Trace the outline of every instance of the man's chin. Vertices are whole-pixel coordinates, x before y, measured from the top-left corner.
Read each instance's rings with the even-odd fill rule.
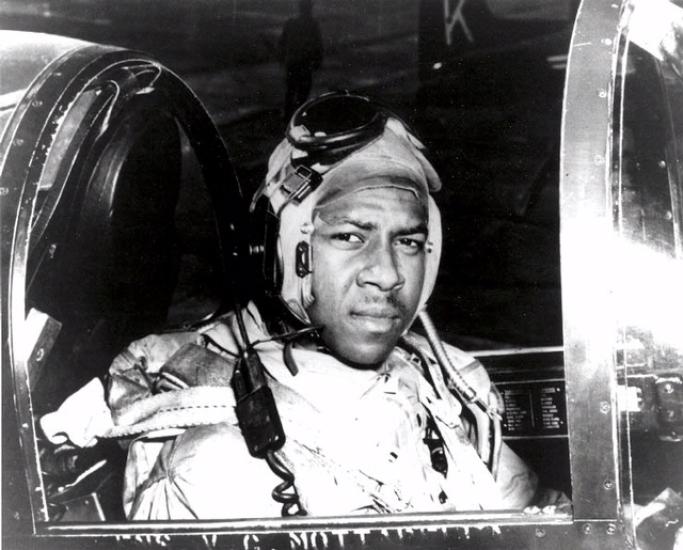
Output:
[[[395,341],[392,346],[387,343],[361,343],[345,346],[338,346],[330,347],[330,350],[334,356],[346,364],[355,368],[370,369],[377,368],[382,365],[391,353],[395,346]]]

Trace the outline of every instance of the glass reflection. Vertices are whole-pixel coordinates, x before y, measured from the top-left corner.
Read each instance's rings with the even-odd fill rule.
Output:
[[[680,403],[683,395],[683,330],[680,323],[683,310],[683,269],[681,181],[681,134],[683,130],[683,82],[660,51],[661,39],[653,35],[655,27],[666,33],[671,27],[669,20],[663,25],[646,29],[633,25],[635,42],[624,44],[614,123],[615,162],[612,185],[616,232],[610,273],[618,332],[616,355],[621,395],[619,402],[630,429],[628,444],[630,482],[636,504],[646,504],[668,487],[680,492],[683,487],[683,472],[679,466],[683,457],[683,408]]]
[[[622,329],[623,358],[626,364],[665,368],[680,364],[680,351],[683,346],[678,318],[683,306],[681,247],[681,181],[679,175],[679,135],[683,128],[673,115],[676,110],[670,99],[680,97],[683,82],[647,51],[632,43],[627,47],[627,56],[622,65],[619,130],[614,139],[619,151],[613,188],[616,222],[620,239],[615,249],[615,271],[614,276],[619,323]],[[673,364],[665,349],[675,349]]]

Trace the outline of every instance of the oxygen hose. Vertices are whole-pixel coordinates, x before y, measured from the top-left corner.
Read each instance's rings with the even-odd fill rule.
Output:
[[[492,419],[496,418],[500,420],[501,418],[497,410],[493,408],[482,400],[481,398],[452,364],[440,339],[433,323],[426,311],[422,310],[418,316],[425,330],[429,342],[439,363],[449,377],[455,389],[466,402],[476,405]]]
[[[492,419],[493,427],[493,445],[490,470],[495,480],[497,480],[498,476],[501,452],[502,448],[502,422],[497,418]],[[491,392],[491,399],[496,402],[492,406],[498,407],[498,394],[496,390],[495,392]]]
[[[437,397],[440,399],[442,398],[442,392],[448,391],[442,378],[438,376],[438,373],[434,373],[429,368],[429,360],[424,352],[419,347],[411,341],[407,335],[403,335],[400,340],[400,345],[409,353],[417,357],[420,361],[423,367],[423,372],[425,377],[434,390]]]
[[[502,443],[501,417],[498,411],[498,404],[494,391],[490,392],[489,399],[494,402],[487,405],[451,362],[435,327],[427,312],[423,309],[418,316],[424,328],[428,340],[438,362],[443,370],[449,377],[454,389],[466,403],[475,405],[479,408],[489,417],[493,427],[493,449],[489,452],[488,437],[484,436],[489,430],[475,414],[475,419],[477,423],[477,449],[481,458],[487,462],[490,470],[495,478],[497,475]]]

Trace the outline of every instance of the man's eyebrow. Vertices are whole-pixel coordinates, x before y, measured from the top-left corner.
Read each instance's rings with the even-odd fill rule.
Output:
[[[366,231],[377,229],[378,225],[374,222],[370,221],[362,221],[346,215],[335,216],[334,214],[326,218],[321,216],[321,218],[327,225],[338,225],[349,224]],[[393,234],[400,235],[408,235],[420,233],[428,234],[428,227],[425,222],[421,222],[415,225],[397,229]]]
[[[372,222],[368,222],[359,220],[355,218],[344,215],[337,216],[336,215],[326,216],[327,217],[319,216],[326,224],[331,225],[337,225],[350,224],[355,226],[363,230],[370,230],[375,229],[378,227],[376,223]]]
[[[408,235],[412,234],[421,233],[428,234],[428,227],[426,223],[422,222],[418,224],[413,226],[400,229],[395,233],[398,235]]]

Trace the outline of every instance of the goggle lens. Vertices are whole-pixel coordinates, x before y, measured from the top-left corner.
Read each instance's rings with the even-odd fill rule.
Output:
[[[382,133],[389,112],[366,97],[347,93],[333,92],[321,96],[302,105],[294,114],[288,126],[287,137],[288,141],[297,148],[310,153],[347,153],[367,143]]]

